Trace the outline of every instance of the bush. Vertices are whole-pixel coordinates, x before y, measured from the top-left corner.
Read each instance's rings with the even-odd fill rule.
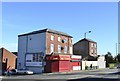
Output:
[[[114,68],[116,65],[116,63],[110,63],[109,66],[110,69],[114,69]]]
[[[88,70],[88,66],[85,66],[85,70]]]

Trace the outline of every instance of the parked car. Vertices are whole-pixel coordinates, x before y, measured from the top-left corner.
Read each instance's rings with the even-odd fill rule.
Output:
[[[16,72],[20,73],[29,74],[33,74],[33,71],[31,71],[28,69],[20,69]]]
[[[27,69],[18,69],[20,70],[16,69],[11,69],[9,72],[10,75],[15,75],[19,74],[17,75],[22,74],[33,74],[33,71],[31,71]],[[7,71],[4,73],[7,74]]]

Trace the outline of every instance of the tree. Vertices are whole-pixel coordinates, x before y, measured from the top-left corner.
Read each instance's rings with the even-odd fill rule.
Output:
[[[120,64],[120,54],[118,54],[117,57],[117,62],[119,62]]]
[[[109,63],[113,63],[114,62],[112,54],[109,52],[108,51],[106,55],[105,53],[106,66],[107,67],[109,67]]]

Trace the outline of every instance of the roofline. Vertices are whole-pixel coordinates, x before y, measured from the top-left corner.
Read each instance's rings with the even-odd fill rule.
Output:
[[[0,49],[2,50],[2,54],[3,56],[3,51],[6,50],[8,52],[12,55],[16,57],[17,59],[17,56],[5,48],[3,47],[1,48]]]
[[[73,38],[72,36],[68,35],[63,32],[58,31],[54,30],[51,31],[51,29],[41,29],[43,30],[34,31],[29,33],[18,35],[18,37],[29,35],[31,35],[41,33],[47,32],[56,34],[65,36]],[[55,31],[57,32],[54,32]],[[57,33],[58,32],[60,33]],[[63,33],[63,34],[62,35],[62,33]]]
[[[85,39],[82,39],[78,42],[80,42],[85,40],[93,43],[98,43],[94,41],[90,41],[89,39],[83,38]]]
[[[73,44],[74,45],[80,42],[85,41],[85,40],[89,42],[96,43],[96,44],[98,43],[94,41],[90,41],[84,38],[85,39],[82,39]]]

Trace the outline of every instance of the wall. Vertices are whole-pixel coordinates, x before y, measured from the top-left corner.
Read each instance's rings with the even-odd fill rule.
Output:
[[[98,67],[101,68],[106,68],[106,64],[105,57],[104,56],[100,56],[98,59]]]
[[[3,50],[3,54],[1,55],[3,55],[2,62],[5,63],[7,59],[7,69],[10,65],[10,69],[15,69],[16,67],[16,60],[17,56],[7,50],[3,48],[2,52]]]
[[[28,39],[26,40],[28,40],[27,53],[35,53],[44,52],[45,54],[46,46],[45,48],[46,44],[46,33],[40,33],[38,34],[28,35]]]
[[[96,61],[82,61],[82,70],[85,70],[85,66],[91,67],[90,66],[92,63],[92,66],[98,66],[98,62]]]
[[[74,44],[73,49],[74,54],[77,55],[81,55],[82,57],[83,58],[87,56],[88,56],[88,52],[89,48],[88,50],[89,44],[87,41],[82,41],[80,42],[76,42],[78,43]]]
[[[97,43],[91,42],[89,42],[89,52],[90,56],[96,56],[97,54]]]
[[[18,69],[23,68],[27,68],[33,71],[34,71],[34,73],[38,72],[36,73],[40,72],[39,73],[43,72],[44,69],[43,66],[30,66],[26,67],[26,59],[25,61],[26,57],[26,54],[30,53],[30,54],[34,53],[38,53],[43,52],[44,53],[44,57],[45,57],[46,51],[46,46],[45,48],[46,44],[46,33],[40,33],[36,34],[28,35],[24,36],[20,36],[18,39],[18,64],[17,62]]]
[[[102,60],[105,58],[103,57],[99,57],[98,61],[82,61],[82,70],[85,70],[85,65],[89,67],[92,63],[92,66],[98,66],[98,68],[106,68],[106,61]]]
[[[25,68],[25,56],[27,49],[26,50],[27,46],[27,36],[20,36],[22,37],[18,37],[18,54],[17,65],[17,69],[24,68]]]
[[[46,44],[48,45],[46,46],[47,52],[46,50],[47,54],[50,54],[50,44],[54,44],[54,52],[57,52],[58,54],[58,45],[61,45],[62,47],[67,46],[67,53],[65,54],[73,54],[72,51],[73,50],[72,43],[72,38],[71,38],[67,36],[60,35],[48,32],[45,34],[47,35],[46,39],[47,37],[46,41],[47,40]],[[62,43],[61,41],[63,40],[65,40],[63,39],[67,38],[67,43]],[[51,40],[51,35],[54,36],[54,40]],[[59,40],[58,42],[58,37],[62,38],[61,39],[61,40],[60,42]],[[60,52],[63,53],[64,53],[64,49]]]

